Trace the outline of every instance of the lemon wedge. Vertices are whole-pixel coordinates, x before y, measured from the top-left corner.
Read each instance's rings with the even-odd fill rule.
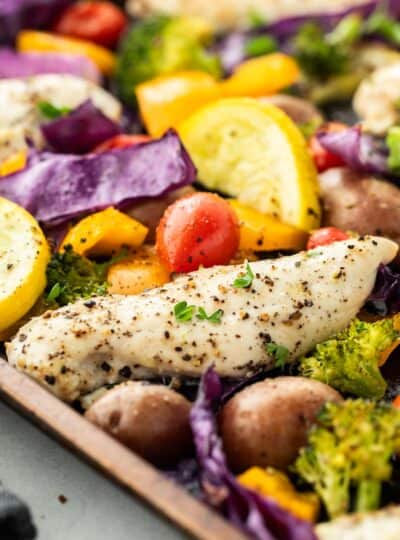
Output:
[[[241,202],[265,214],[272,215],[284,222],[305,231],[318,228],[320,221],[320,212],[317,173],[307,148],[306,141],[297,127],[287,115],[275,106],[250,98],[226,98],[212,103],[197,111],[180,125],[179,133],[198,170],[199,181],[208,188],[236,198]]]
[[[0,331],[7,329],[14,324],[28,312],[33,306],[45,287],[46,281],[46,269],[50,254],[46,238],[35,219],[25,210],[16,204],[4,198],[0,198]]]

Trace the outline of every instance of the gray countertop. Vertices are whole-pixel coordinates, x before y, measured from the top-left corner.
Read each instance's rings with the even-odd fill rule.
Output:
[[[139,540],[146,539],[181,540],[187,537],[147,507],[102,476],[40,431],[26,420],[0,402],[0,480],[5,488],[20,496],[30,505],[39,534],[38,540]]]

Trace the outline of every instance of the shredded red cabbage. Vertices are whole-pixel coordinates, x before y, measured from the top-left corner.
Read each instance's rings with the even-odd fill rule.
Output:
[[[190,418],[200,471],[202,489],[208,503],[222,511],[233,525],[238,527],[252,538],[259,540],[317,540],[311,524],[295,517],[280,507],[273,501],[241,485],[228,468],[221,440],[218,435],[215,414],[221,402],[223,387],[219,377],[211,366],[204,374],[201,380],[197,399],[192,408]]]
[[[60,117],[49,122],[42,124],[41,130],[48,145],[53,151],[68,154],[83,154],[91,151],[98,145],[122,132],[121,127],[108,117],[89,100],[83,103],[69,114]]]
[[[88,58],[84,56],[73,54],[29,52],[25,53],[18,53],[9,48],[0,48],[0,79],[26,77],[41,74],[69,74],[81,77],[92,81],[98,85],[101,81],[101,75],[96,65]]]
[[[45,226],[52,227],[105,208],[109,206],[124,207],[145,197],[159,197],[170,191],[192,183],[196,176],[196,170],[189,156],[176,133],[172,129],[160,139],[126,148],[82,156],[31,152],[26,168],[14,174],[2,178],[0,185],[0,196],[7,198],[24,207]]]
[[[366,309],[371,312],[382,316],[386,316],[400,312],[400,273],[386,265],[381,264],[378,270],[375,286],[366,303]]]
[[[72,3],[72,0],[0,0],[0,43],[12,43],[20,30],[25,28],[36,29],[48,28],[62,11]]]
[[[362,172],[387,176],[391,176],[387,161],[388,159],[388,149],[384,140],[379,139],[368,134],[362,133],[360,125],[334,132],[322,131],[317,133],[318,140],[323,147],[331,153],[341,157],[344,162],[352,169]]]

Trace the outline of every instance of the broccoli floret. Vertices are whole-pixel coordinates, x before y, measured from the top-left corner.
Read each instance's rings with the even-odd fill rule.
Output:
[[[47,267],[47,285],[45,293],[46,296],[45,301],[49,307],[53,307],[62,306],[76,301],[81,298],[89,298],[93,296],[102,296],[107,294],[108,283],[106,279],[109,266],[120,260],[122,255],[115,257],[109,261],[104,263],[97,263],[75,253],[70,245],[66,245],[63,252],[58,252],[53,255]]]
[[[360,397],[374,399],[382,399],[387,385],[379,369],[379,362],[381,354],[390,347],[399,338],[399,333],[394,327],[393,320],[387,319],[369,323],[354,319],[348,328],[322,343],[317,345],[309,354],[301,358],[299,366],[302,375],[325,383],[344,393],[348,393]]]
[[[122,42],[118,57],[116,72],[116,84],[119,95],[125,103],[135,105],[135,87],[142,82],[163,74],[167,74],[183,70],[201,70],[207,72],[216,77],[221,76],[221,67],[219,58],[207,51],[206,46],[212,38],[212,33],[207,23],[201,19],[193,17],[180,17],[154,16],[135,24]]]
[[[294,467],[295,472],[304,480],[312,485],[323,501],[330,518],[352,511],[364,512],[377,509],[380,503],[382,483],[389,480],[392,474],[391,456],[400,450],[400,411],[388,405],[359,399],[345,401],[338,403],[329,403],[325,405],[318,417],[316,425],[309,431],[308,446],[302,449]]]
[[[325,33],[322,27],[313,22],[307,23],[302,26],[293,41],[294,52],[299,63],[305,74],[314,79],[325,80],[330,77],[348,72],[351,65],[351,46],[361,38],[362,32],[362,19],[357,15],[352,14],[345,18],[329,33]]]

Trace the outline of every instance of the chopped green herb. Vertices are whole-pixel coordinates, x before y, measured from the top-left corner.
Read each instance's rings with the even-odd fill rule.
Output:
[[[249,288],[252,284],[254,278],[254,274],[251,268],[249,263],[247,263],[246,266],[246,272],[245,274],[241,274],[237,277],[233,283],[233,287],[238,288]]]
[[[386,142],[389,149],[388,165],[390,170],[391,171],[396,174],[400,174],[400,126],[395,126],[390,129],[386,138]]]
[[[207,315],[206,311],[201,307],[198,308],[197,318],[200,320],[207,320],[212,323],[217,324],[221,323],[221,319],[224,313],[223,309],[219,309],[210,315]]]
[[[384,38],[388,41],[397,46],[400,46],[400,23],[383,11],[381,10],[376,10],[366,22],[364,26],[364,33],[368,35],[372,34],[380,36]]]
[[[59,282],[58,282],[54,284],[47,296],[47,300],[50,302],[54,302],[57,301],[63,290],[63,289]]]
[[[55,119],[70,113],[72,109],[67,107],[57,107],[50,103],[51,102],[42,101],[37,104],[37,106],[40,112],[45,118],[50,120]]]
[[[363,19],[357,14],[351,14],[341,20],[338,24],[326,37],[328,42],[333,45],[343,46],[347,46],[351,45],[356,42],[362,37],[363,29]]]
[[[322,122],[321,118],[315,118],[307,122],[302,124],[298,124],[298,127],[302,133],[305,138],[308,139],[312,137],[316,132],[319,127],[320,127]]]
[[[188,322],[192,320],[194,313],[196,309],[196,306],[190,305],[188,305],[186,301],[184,301],[177,303],[174,307],[174,313],[175,317],[178,322]]]
[[[289,350],[285,347],[272,342],[267,344],[266,345],[266,349],[267,353],[275,359],[275,367],[283,369],[287,361],[289,354]]]
[[[251,27],[255,29],[260,28],[267,25],[267,20],[263,15],[258,12],[254,10],[250,10],[248,16],[249,22]]]
[[[261,35],[263,36],[258,36],[248,39],[245,46],[245,52],[247,56],[252,57],[256,57],[260,56],[274,52],[278,49],[278,44],[276,40],[272,36],[266,35]]]
[[[322,253],[322,252],[315,249],[314,250],[310,250],[306,252],[306,257],[308,258],[312,258],[317,257],[323,254]]]

